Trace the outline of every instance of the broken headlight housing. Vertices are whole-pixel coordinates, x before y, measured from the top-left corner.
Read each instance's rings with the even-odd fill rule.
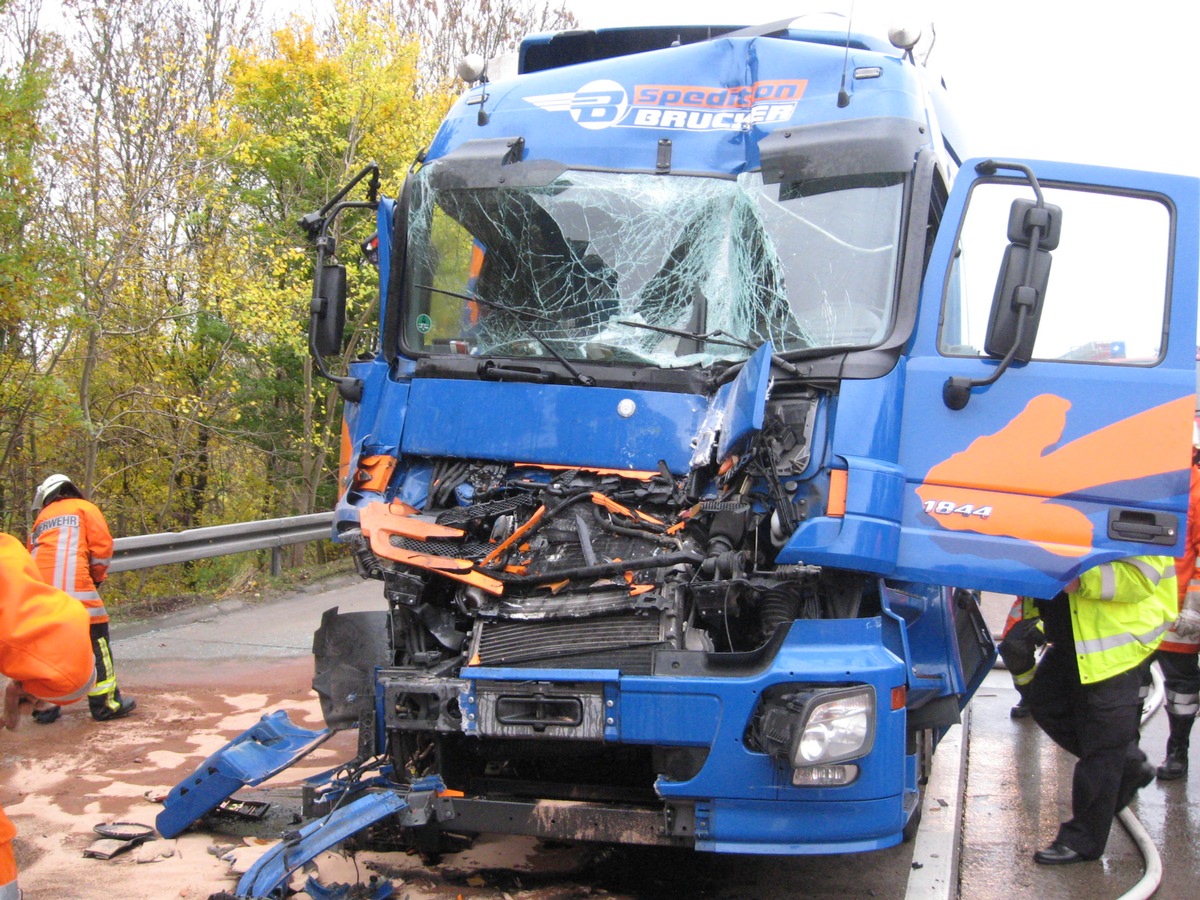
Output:
[[[868,685],[841,688],[798,690],[792,685],[786,693],[775,691],[768,693],[751,723],[746,743],[795,769],[792,782],[797,785],[827,786],[851,783],[857,776],[857,766],[836,765],[868,754],[873,746],[876,715],[875,691]]]

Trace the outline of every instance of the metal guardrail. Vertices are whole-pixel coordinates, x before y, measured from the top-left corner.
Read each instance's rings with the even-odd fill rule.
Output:
[[[283,546],[331,538],[333,512],[325,512],[284,518],[207,527],[182,531],[119,538],[114,541],[114,551],[109,573],[121,572],[263,549],[272,549],[271,573],[279,575],[280,551]]]

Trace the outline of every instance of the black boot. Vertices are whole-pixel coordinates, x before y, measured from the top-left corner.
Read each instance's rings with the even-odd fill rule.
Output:
[[[1188,757],[1191,729],[1195,717],[1168,714],[1169,725],[1170,729],[1164,762],[1155,770],[1158,780],[1175,780],[1186,776],[1188,769]]]

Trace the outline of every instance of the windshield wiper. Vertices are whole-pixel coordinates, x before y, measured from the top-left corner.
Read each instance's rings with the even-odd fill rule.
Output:
[[[754,352],[760,347],[746,340],[719,329],[708,332],[694,332],[646,323],[618,320],[616,324],[644,329],[701,342],[721,344],[728,346],[738,346]],[[787,373],[796,376],[801,374],[799,368],[777,354],[772,353],[772,363]]]
[[[550,316],[523,308],[488,300],[476,294],[467,294],[428,285],[416,284],[416,289],[427,290],[471,302],[475,302],[494,309],[511,313],[517,322],[521,324],[522,316],[550,322],[555,321]],[[526,333],[535,340],[562,365],[577,383],[589,387],[596,385],[594,378],[581,372],[526,323],[522,323]]]

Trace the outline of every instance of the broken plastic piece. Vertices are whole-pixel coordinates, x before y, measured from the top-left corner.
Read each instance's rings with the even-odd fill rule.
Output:
[[[175,837],[196,820],[212,810],[238,790],[249,785],[257,785],[285,769],[314,750],[333,733],[330,729],[315,731],[301,728],[291,723],[285,711],[280,710],[263,716],[260,721],[203,762],[194,773],[171,790],[156,820],[158,831],[166,838]]]
[[[154,836],[155,830],[146,824],[119,822],[115,823],[106,823],[94,826],[93,830],[103,838],[95,841],[82,852],[85,857],[106,860],[110,859],[145,842]]]
[[[114,839],[101,839],[94,842],[83,851],[83,857],[108,860],[136,846],[139,841],[126,841]]]
[[[265,817],[271,806],[270,803],[259,801],[239,800],[231,798],[220,803],[212,812],[216,815],[224,815],[245,820],[258,821]]]
[[[154,836],[155,830],[151,826],[139,823],[119,822],[105,823],[94,826],[93,831],[103,837],[121,840],[145,840]]]
[[[278,844],[256,862],[239,881],[236,896],[246,898],[266,898],[295,871],[321,853],[350,836],[389,816],[409,809],[408,796],[396,790],[367,794],[323,817],[307,824],[290,839]]]

